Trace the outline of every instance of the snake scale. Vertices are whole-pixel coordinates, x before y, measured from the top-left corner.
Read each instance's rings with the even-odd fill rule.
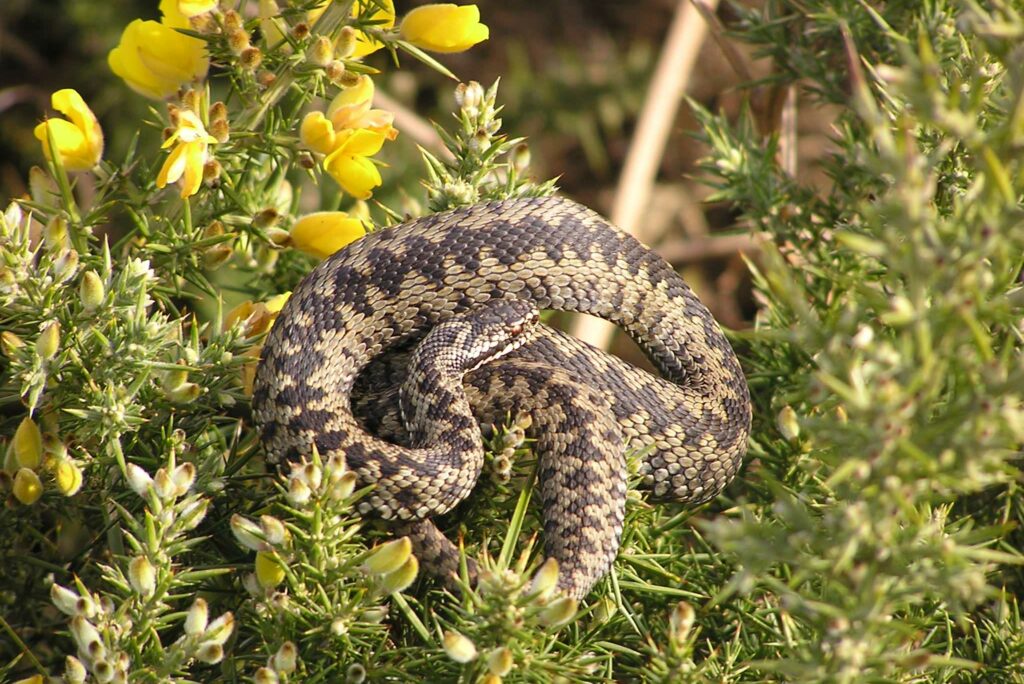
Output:
[[[625,449],[643,448],[642,482],[656,497],[697,504],[715,497],[735,475],[745,452],[752,414],[748,388],[734,352],[716,322],[679,275],[660,257],[590,210],[562,197],[503,200],[431,215],[368,234],[320,263],[298,286],[280,314],[265,343],[254,386],[253,413],[270,463],[299,460],[315,444],[322,455],[342,454],[363,483],[376,485],[359,510],[397,521],[411,536],[423,566],[443,575],[457,568],[457,551],[429,519],[452,509],[472,491],[483,465],[483,448],[476,422],[499,422],[510,412],[534,417],[528,435],[536,439],[546,554],[560,561],[559,587],[580,598],[608,571],[619,547],[626,499]],[[407,430],[398,414],[395,388],[408,376],[404,365],[417,344],[440,322],[465,317],[499,299],[520,300],[538,309],[573,311],[605,318],[626,330],[665,377],[661,379],[556,330],[539,325],[508,354],[467,373],[463,385],[472,415],[459,414],[454,397],[416,397],[417,387],[404,388],[425,407],[411,410],[436,425]]]

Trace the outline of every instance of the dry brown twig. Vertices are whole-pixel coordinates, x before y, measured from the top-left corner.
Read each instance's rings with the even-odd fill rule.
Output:
[[[699,3],[709,12],[713,13],[718,4],[717,0],[679,0],[653,76],[651,80],[615,195],[611,213],[612,222],[631,234],[635,233],[640,216],[650,197],[652,187],[679,107],[708,27],[695,5]],[[590,317],[575,317],[570,333],[600,348],[607,349],[616,327],[606,321]]]

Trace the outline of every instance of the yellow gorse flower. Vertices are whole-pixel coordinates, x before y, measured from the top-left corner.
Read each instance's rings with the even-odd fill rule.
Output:
[[[349,131],[343,131],[338,137],[338,145],[323,161],[324,168],[346,192],[358,199],[367,199],[372,196],[372,190],[383,182],[377,166],[368,158],[379,152],[386,138],[385,134],[369,129],[360,129]]]
[[[97,119],[78,92],[72,89],[63,89],[52,93],[51,102],[54,109],[66,116],[68,120],[56,118],[49,119],[35,127],[34,136],[41,141],[45,156],[50,160],[51,152],[49,139],[51,135],[62,164],[66,169],[76,171],[90,169],[98,163],[102,156],[104,145],[104,139],[102,130]]]
[[[174,94],[182,85],[205,78],[209,66],[209,62],[204,41],[180,33],[176,29],[190,27],[189,20],[179,9],[177,0],[161,0],[160,9],[163,17],[161,22],[137,20],[130,23],[122,33],[120,44],[108,54],[108,63],[112,71],[138,93],[154,99],[164,99]],[[204,2],[187,3],[189,12]]]
[[[290,233],[293,246],[319,259],[325,258],[364,235],[366,230],[362,219],[342,211],[327,211],[308,214],[296,221]]]
[[[479,8],[475,5],[431,4],[415,8],[406,15],[400,26],[400,33],[404,39],[421,48],[432,51],[447,53],[464,51],[489,38],[489,28],[480,21]]]
[[[325,114],[321,112],[312,112],[306,115],[300,127],[300,138],[304,146],[326,156],[323,163],[324,168],[346,192],[359,199],[367,199],[382,181],[379,171],[369,157],[379,152],[385,140],[394,140],[399,132],[392,126],[393,116],[390,112],[371,108],[374,91],[373,81],[365,74],[352,86],[342,91],[332,102]]]
[[[300,139],[307,148],[322,154],[329,155],[336,150],[347,138],[343,133],[347,131],[365,129],[382,134],[386,140],[394,140],[399,133],[393,126],[393,114],[384,110],[371,109],[374,90],[373,80],[368,76],[362,75],[356,84],[343,90],[329,105],[326,116],[321,112],[311,112],[304,118],[300,128]]]
[[[170,183],[180,181],[180,197],[185,198],[197,193],[203,179],[203,168],[208,158],[208,144],[218,142],[206,130],[198,116],[190,110],[181,110],[178,114],[178,127],[163,145],[164,148],[176,145],[161,168],[157,178],[157,186],[161,188]]]
[[[327,115],[336,131],[340,130],[365,128],[381,133],[389,140],[394,140],[399,133],[393,126],[394,114],[385,110],[371,108],[375,90],[373,81],[368,75],[361,75],[355,85],[341,91],[332,101],[327,110]]]

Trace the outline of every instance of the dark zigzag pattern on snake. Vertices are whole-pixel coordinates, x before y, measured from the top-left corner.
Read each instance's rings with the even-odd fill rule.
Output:
[[[589,210],[564,199],[546,198],[508,201],[458,209],[373,233],[324,261],[298,287],[278,319],[265,345],[252,402],[270,461],[291,460],[307,452],[314,440],[322,454],[342,452],[363,483],[378,485],[362,509],[401,520],[420,520],[449,510],[470,493],[483,459],[465,457],[453,443],[448,457],[407,450],[367,434],[353,416],[350,401],[357,375],[375,358],[419,338],[438,321],[472,309],[491,298],[512,296],[533,302],[538,308],[579,311],[604,317],[623,327],[646,350],[667,381],[625,367],[596,350],[566,342],[558,360],[575,381],[600,385],[612,405],[621,408],[616,417],[633,446],[654,445],[644,463],[645,481],[657,495],[695,503],[715,496],[735,474],[745,450],[750,421],[749,394],[735,355],[706,308],[665,261]],[[607,509],[608,520],[622,519],[598,485],[574,494]],[[450,435],[454,441],[468,440],[463,427],[453,425]],[[558,472],[558,453],[542,456]],[[582,536],[589,531],[563,526],[562,531]]]

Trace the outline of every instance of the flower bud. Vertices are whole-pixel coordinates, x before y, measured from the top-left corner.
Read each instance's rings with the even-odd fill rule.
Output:
[[[353,663],[346,669],[345,684],[363,684],[366,678],[366,669],[361,663]]]
[[[30,195],[33,201],[39,204],[50,204],[55,196],[59,194],[59,190],[56,184],[47,172],[37,165],[33,165],[29,171],[29,183]]]
[[[61,216],[57,216],[50,220],[46,225],[43,234],[43,238],[44,244],[47,250],[55,252],[63,250],[69,247],[68,226],[67,220]]]
[[[289,487],[285,497],[294,505],[300,506],[308,502],[312,495],[312,491],[306,483],[299,478],[294,477],[289,480]]]
[[[42,436],[38,425],[29,417],[25,417],[20,423],[15,433],[13,444],[13,450],[18,466],[35,469],[40,465],[42,457]]]
[[[210,270],[216,270],[230,259],[234,251],[230,245],[226,244],[216,244],[203,251],[203,258],[205,267]]]
[[[202,389],[197,383],[187,382],[173,390],[165,392],[168,399],[175,403],[184,404],[192,402],[196,400],[202,392]]]
[[[353,472],[349,471],[344,473],[340,478],[330,483],[329,495],[332,500],[337,501],[341,501],[351,496],[357,483],[357,475]]]
[[[799,421],[796,412],[787,404],[779,413],[776,420],[777,426],[782,436],[788,441],[794,441],[799,437],[800,429]]]
[[[328,79],[333,83],[339,85],[341,84],[347,72],[344,62],[337,60],[333,60],[325,66],[325,73]]]
[[[103,281],[95,271],[89,270],[83,274],[80,285],[79,291],[80,299],[84,311],[92,313],[102,303],[105,296],[105,289]]]
[[[204,641],[211,643],[224,644],[230,636],[234,627],[234,618],[233,613],[227,612],[216,619],[207,627],[204,638]]]
[[[513,148],[510,159],[512,167],[518,175],[522,175],[527,171],[531,160],[530,150],[526,143],[520,143]]]
[[[264,588],[271,588],[278,585],[284,580],[286,574],[275,552],[260,551],[256,553],[255,566],[255,575],[260,585]]]
[[[256,213],[253,217],[253,226],[259,229],[265,230],[277,224],[280,219],[280,214],[274,207],[268,207]]]
[[[309,63],[319,67],[326,67],[334,58],[334,49],[331,40],[325,36],[321,35],[316,38],[313,43],[306,52],[306,58]]]
[[[230,520],[230,526],[238,542],[245,547],[255,551],[272,551],[270,547],[262,537],[262,531],[258,525],[238,514],[233,514]]]
[[[171,479],[175,487],[175,494],[178,496],[184,496],[191,488],[194,482],[196,474],[196,466],[192,463],[187,462],[176,466],[171,475]]]
[[[198,596],[188,611],[186,615],[184,626],[184,631],[187,636],[197,636],[205,631],[208,623],[208,606],[206,601]]]
[[[58,459],[53,467],[53,472],[57,488],[64,496],[72,496],[80,490],[83,482],[83,475],[81,470],[76,463],[68,459]]]
[[[676,647],[680,647],[684,645],[690,634],[694,622],[695,614],[693,607],[685,601],[679,601],[671,612],[669,622],[669,637]]]
[[[477,656],[477,650],[473,642],[468,638],[458,632],[450,631],[446,631],[443,637],[443,647],[445,652],[449,658],[458,663],[464,664],[473,661]]]
[[[256,77],[256,81],[259,86],[263,88],[269,88],[277,79],[277,75],[272,71],[265,69],[257,72]]]
[[[223,167],[217,159],[211,158],[206,161],[203,166],[203,181],[207,183],[213,188],[218,181],[223,171]]]
[[[277,672],[283,674],[291,674],[296,670],[297,660],[297,649],[295,643],[286,640],[271,658],[270,666]]]
[[[5,331],[0,334],[0,347],[2,347],[3,353],[9,358],[13,357],[17,350],[25,346],[24,341],[17,335],[10,331]]]
[[[381,581],[381,585],[384,590],[389,593],[397,593],[403,591],[411,585],[415,580],[417,576],[419,568],[418,561],[414,555],[410,555],[406,561],[397,569],[385,575]]]
[[[350,26],[344,26],[338,34],[337,43],[337,53],[338,57],[344,59],[351,56],[356,46],[357,38],[356,30]]]
[[[56,282],[61,283],[72,277],[78,268],[79,260],[79,253],[74,249],[68,249],[57,257],[53,263],[54,274]]]
[[[99,633],[93,625],[84,616],[77,615],[72,618],[70,625],[71,633],[80,650],[94,660],[100,659],[106,654],[105,647]]]
[[[127,481],[132,490],[136,492],[141,497],[146,498],[150,489],[154,484],[153,478],[142,468],[134,464],[127,464]]]
[[[251,47],[249,34],[243,29],[239,28],[226,31],[227,41],[229,48],[233,54],[240,56],[243,52]]]
[[[205,642],[199,646],[195,656],[198,661],[209,664],[215,664],[220,662],[224,656],[224,652],[223,645],[219,643]]]
[[[142,597],[147,598],[155,594],[156,576],[155,568],[145,556],[138,556],[129,561],[128,575],[131,586]]]
[[[256,672],[254,676],[254,684],[277,684],[280,680],[276,672],[268,667],[260,667]]]
[[[371,624],[379,624],[388,616],[388,610],[386,606],[376,606],[362,610],[360,616],[360,620]]]
[[[514,659],[511,651],[506,645],[492,650],[488,655],[487,660],[487,666],[490,673],[498,677],[503,677],[510,672],[514,664]]]
[[[90,599],[87,604],[83,603],[83,597],[73,591],[55,583],[51,585],[50,594],[51,602],[62,612],[70,616],[72,616],[84,614],[83,608],[90,608],[92,613],[94,613],[94,607]],[[91,614],[86,616],[91,618]]]
[[[158,497],[162,501],[172,501],[177,495],[177,488],[171,477],[167,472],[165,468],[159,468],[153,480],[154,488]]]
[[[81,661],[77,658],[73,656],[67,656],[65,662],[64,680],[69,684],[84,684],[87,677],[87,670]]]
[[[178,516],[178,520],[182,530],[187,531],[193,530],[203,521],[208,511],[210,503],[209,499],[202,498],[191,501],[184,506],[179,512]]]
[[[92,670],[96,680],[100,684],[108,684],[113,682],[116,672],[114,667],[106,660],[101,659],[93,661]]]
[[[36,341],[35,345],[37,356],[42,360],[48,360],[55,356],[59,348],[60,342],[60,331],[61,327],[59,321],[50,321],[43,329]]]
[[[264,538],[270,545],[279,546],[285,543],[290,536],[285,524],[273,516],[265,515],[260,516],[260,526]]]
[[[460,83],[455,90],[455,98],[458,105],[462,108],[476,109],[479,108],[483,101],[485,96],[484,90],[480,83],[476,81],[471,81],[468,83]]]
[[[37,474],[31,469],[22,467],[17,472],[14,479],[13,492],[18,501],[25,505],[32,505],[41,497],[43,490],[42,484]]]
[[[538,616],[538,619],[541,624],[552,627],[559,627],[571,621],[577,612],[578,604],[577,599],[570,597],[562,597],[553,601],[542,610]]]
[[[240,62],[243,68],[253,71],[259,67],[262,63],[263,55],[262,51],[258,47],[250,46],[243,50],[240,56]]]
[[[535,594],[539,600],[543,601],[550,597],[555,590],[558,581],[559,573],[559,565],[556,559],[552,557],[547,558],[535,574],[531,583],[530,594]]]
[[[406,536],[378,546],[369,556],[364,563],[363,567],[364,571],[370,574],[382,574],[394,571],[403,565],[411,555],[412,547],[410,539]]]

